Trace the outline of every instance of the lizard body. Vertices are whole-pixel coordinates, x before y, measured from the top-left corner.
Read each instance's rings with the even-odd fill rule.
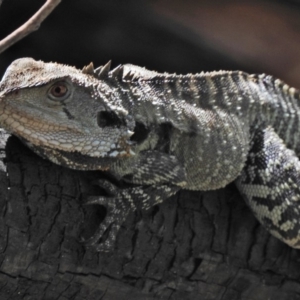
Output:
[[[300,155],[299,124],[300,119],[299,92],[279,80],[267,75],[251,75],[238,71],[223,71],[181,75],[154,72],[134,65],[126,65],[110,70],[110,64],[94,69],[91,64],[81,71],[69,66],[53,63],[46,63],[27,58],[12,62],[4,75],[0,85],[0,125],[23,140],[34,151],[56,163],[75,169],[107,171],[120,180],[135,184],[131,189],[119,190],[107,182],[100,183],[110,192],[112,196],[94,198],[88,202],[103,204],[108,207],[108,214],[90,243],[97,244],[106,230],[110,227],[110,233],[106,241],[97,245],[98,250],[107,250],[111,248],[120,226],[129,212],[137,207],[145,209],[159,203],[182,188],[193,190],[210,190],[220,188],[234,181],[260,222],[274,235],[292,247],[300,248],[300,213],[299,209],[300,191],[298,187],[300,180],[300,163],[296,155]]]

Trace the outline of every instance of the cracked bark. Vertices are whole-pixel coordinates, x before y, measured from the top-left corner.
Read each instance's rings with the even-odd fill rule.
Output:
[[[0,181],[0,201],[2,216],[0,224],[1,254],[0,285],[0,299],[184,299],[283,299],[300,299],[299,293],[300,289],[299,278],[300,273],[299,252],[290,248],[269,235],[258,223],[243,201],[233,185],[221,190],[203,193],[183,191],[147,212],[140,214],[133,214],[128,217],[119,235],[115,251],[111,253],[98,253],[92,249],[87,249],[80,241],[81,235],[91,235],[103,216],[103,209],[99,207],[86,207],[82,205],[86,196],[101,192],[90,183],[103,174],[99,172],[89,172],[75,171],[60,167],[38,157],[28,149],[16,137],[10,137],[5,147],[6,135],[1,135],[1,161],[5,160],[5,165],[1,164]]]

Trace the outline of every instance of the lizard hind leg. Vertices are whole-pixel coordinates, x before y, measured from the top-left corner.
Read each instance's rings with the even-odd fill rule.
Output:
[[[256,131],[250,146],[250,150],[246,164],[240,175],[235,182],[239,190],[243,195],[247,203],[258,219],[269,232],[293,248],[300,248],[300,162],[294,151],[287,148],[277,134],[269,126],[263,130]]]

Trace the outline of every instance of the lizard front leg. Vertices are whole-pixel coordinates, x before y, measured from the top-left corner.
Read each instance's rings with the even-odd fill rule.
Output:
[[[121,165],[115,166],[115,172],[122,175],[122,177],[125,181],[138,185],[124,189],[119,189],[107,181],[99,180],[98,184],[107,192],[108,196],[90,197],[87,204],[97,204],[105,206],[108,211],[104,220],[100,225],[96,232],[90,239],[86,241],[87,245],[95,247],[99,251],[110,251],[114,245],[116,237],[121,225],[125,220],[129,213],[138,209],[146,210],[155,205],[160,203],[175,193],[186,184],[185,177],[185,173],[183,168],[175,157],[155,151],[146,151],[140,154],[136,159],[126,161]],[[104,234],[107,236],[103,239]]]
[[[254,136],[246,164],[240,176],[236,179],[235,183],[243,195],[246,201],[258,219],[270,233],[290,246],[294,248],[300,248],[300,162],[294,151],[287,149],[283,142],[270,126],[262,130],[257,131]]]

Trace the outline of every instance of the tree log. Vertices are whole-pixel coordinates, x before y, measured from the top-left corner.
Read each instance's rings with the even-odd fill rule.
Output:
[[[92,184],[93,180],[106,175],[101,172],[76,171],[61,167],[39,157],[26,147],[16,137],[9,137],[6,144],[7,135],[1,133],[2,150],[0,180],[0,200],[2,215],[0,226],[1,250],[0,299],[110,299],[245,299],[249,300],[268,299],[300,299],[300,276],[299,251],[290,248],[268,234],[256,220],[233,185],[216,191],[204,192],[191,192],[183,190],[163,203],[146,212],[139,212],[130,214],[120,231],[114,251],[107,253],[98,252],[85,246],[80,239],[91,236],[105,215],[105,210],[100,206],[83,206],[87,196],[100,194],[101,190]]]

